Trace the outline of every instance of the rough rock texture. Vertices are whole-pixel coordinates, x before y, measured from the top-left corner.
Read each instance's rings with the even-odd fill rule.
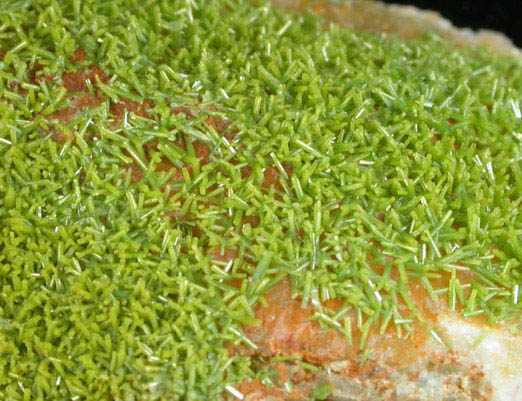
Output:
[[[445,300],[441,298],[430,307],[439,313],[433,313],[427,326],[418,325],[413,336],[399,339],[395,333],[371,331],[367,340],[367,348],[371,351],[366,361],[362,362],[357,344],[360,338],[356,336],[352,345],[348,344],[339,332],[333,329],[323,330],[317,322],[310,321],[311,307],[302,308],[300,298],[292,298],[289,283],[283,282],[265,295],[266,306],[256,306],[255,313],[261,324],[255,327],[245,327],[245,332],[257,348],[236,348],[235,353],[258,357],[264,370],[273,372],[273,386],[265,386],[259,381],[245,382],[238,388],[245,400],[252,401],[309,400],[317,386],[329,385],[332,390],[327,400],[336,401],[440,401],[520,401],[522,397],[522,360],[518,357],[522,348],[522,337],[511,334],[507,328],[496,327],[479,318],[463,318],[458,313],[449,311]],[[416,286],[412,286],[409,291],[416,304],[423,308],[430,298]],[[269,357],[291,358],[279,363]],[[291,359],[298,354],[301,360]],[[429,327],[437,327],[435,332]],[[329,305],[333,310],[336,305]]]
[[[243,389],[247,401],[261,400],[268,401],[291,400],[308,400],[307,396],[313,393],[315,387],[323,385],[330,385],[331,392],[327,399],[331,401],[349,401],[372,400],[386,401],[390,400],[413,401],[486,401],[490,399],[492,393],[492,389],[488,381],[484,379],[478,368],[461,363],[457,359],[445,358],[440,354],[440,360],[427,360],[424,364],[400,371],[389,366],[379,365],[371,366],[360,372],[350,373],[349,363],[341,362],[330,364],[326,370],[310,376],[305,380],[299,383],[294,383],[293,393],[288,393],[283,390],[265,389],[261,386],[247,388]],[[297,366],[285,362],[284,367],[288,376],[298,376],[302,374]]]

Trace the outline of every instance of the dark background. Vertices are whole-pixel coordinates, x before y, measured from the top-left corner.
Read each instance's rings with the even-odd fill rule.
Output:
[[[503,32],[516,43],[518,47],[522,47],[522,0],[505,0],[507,1],[485,0],[383,0],[387,3],[404,4],[410,4],[423,9],[429,9],[437,11],[445,17],[452,21],[455,26],[462,27],[468,27],[476,29],[481,28],[485,28]]]

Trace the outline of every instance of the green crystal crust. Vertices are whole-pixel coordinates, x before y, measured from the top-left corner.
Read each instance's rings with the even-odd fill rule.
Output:
[[[522,61],[468,49],[459,49],[434,34],[413,42],[328,26],[316,16],[283,14],[264,2],[221,0],[209,1],[133,0],[3,0],[0,11],[0,399],[9,400],[218,400],[226,387],[256,376],[251,358],[228,355],[229,344],[254,346],[241,330],[256,323],[253,308],[265,292],[287,278],[304,303],[313,302],[322,324],[344,331],[348,342],[354,329],[366,334],[372,325],[408,335],[422,315],[410,301],[404,284],[411,279],[421,280],[432,297],[447,297],[449,306],[467,316],[484,315],[497,324],[520,316],[522,275]],[[344,311],[356,311],[356,323],[321,306],[328,299],[344,300]],[[452,274],[448,288],[431,285],[442,274]],[[459,270],[473,277],[465,285],[457,277]],[[375,263],[384,267],[380,273],[371,268]]]

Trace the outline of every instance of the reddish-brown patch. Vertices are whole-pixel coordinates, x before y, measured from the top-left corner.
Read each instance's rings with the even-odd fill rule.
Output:
[[[165,216],[169,218],[171,220],[180,220],[181,215],[180,210],[172,210],[165,212]]]
[[[158,149],[158,141],[154,140],[147,143],[143,146],[146,151],[154,150],[157,151]]]
[[[273,387],[269,388],[263,385],[260,380],[256,379],[252,381],[244,380],[238,388],[238,390],[244,397],[248,397],[248,401],[260,401],[265,400],[269,397],[275,397],[278,401],[287,400],[291,399],[291,394],[282,391],[278,389]]]
[[[176,182],[182,182],[184,179],[183,168],[179,168],[173,165],[167,157],[162,156],[160,160],[156,165],[155,172],[169,172],[174,171],[173,176],[169,179],[169,183]],[[127,170],[131,169],[131,182],[134,183],[139,182],[143,177],[143,172],[139,166],[135,163],[132,163],[126,166]],[[157,141],[152,141],[143,146],[146,153],[146,157],[149,162],[151,158],[147,151],[153,150],[157,150]],[[190,165],[184,162],[184,167],[187,168],[189,174],[192,178],[192,169]],[[172,217],[174,215],[168,211],[166,214]],[[172,190],[169,196],[173,195]],[[163,187],[162,190],[166,190]]]
[[[278,381],[286,382],[288,379],[288,370],[286,365],[282,363],[280,363],[276,365],[276,368],[278,372]]]
[[[140,103],[132,101],[128,99],[123,98],[119,98],[118,102],[113,102],[110,107],[110,111],[117,121],[120,121],[124,119],[125,113],[132,112],[137,115],[146,118],[150,118],[148,111],[150,108],[154,107],[154,102],[147,99]]]
[[[231,129],[229,128],[226,132],[224,136],[229,142],[233,141],[238,132],[236,129]]]
[[[36,84],[40,83],[38,82],[43,82],[48,83],[57,78],[54,74],[39,76],[36,74],[43,70],[44,67],[37,61],[35,61],[33,68],[32,68],[28,71],[28,75],[30,79],[30,81]]]
[[[70,136],[62,132],[53,132],[51,136],[51,140],[55,142],[63,145],[64,144],[69,140]]]
[[[196,157],[199,159],[202,164],[208,164],[210,161],[210,148],[204,143],[199,141],[195,141],[193,144],[195,152]]]
[[[26,89],[22,88],[20,83],[14,81],[10,83],[9,82],[9,87],[13,90],[17,92],[22,95],[26,95],[28,93]]]
[[[215,131],[220,134],[225,133],[225,137],[229,142],[233,140],[237,132],[235,129],[230,129],[230,122],[224,119],[217,117],[209,116],[206,120],[206,124],[214,128]],[[218,111],[218,108],[214,105],[211,104],[208,108],[213,111]]]
[[[248,224],[253,228],[254,228],[258,227],[260,223],[260,219],[259,216],[255,215],[247,216],[245,215],[243,218],[243,224]]]
[[[233,279],[229,281],[227,281],[227,284],[235,288],[239,289],[242,287],[243,279],[239,279]],[[229,349],[229,351],[232,353],[229,355],[233,355],[235,349],[232,345]]]
[[[300,355],[304,360],[314,363],[324,363],[346,358],[351,353],[345,337],[338,330],[322,330],[318,322],[308,320],[313,314],[313,309],[309,306],[302,308],[300,298],[292,299],[290,284],[285,280],[263,296],[269,304],[266,308],[259,304],[255,308],[255,317],[263,323],[256,327],[244,327],[245,333],[250,337],[256,339],[260,350],[268,355]]]
[[[221,252],[221,248],[218,246],[213,247],[210,251],[206,254],[212,258],[212,259],[217,260],[224,262],[229,262],[235,260],[238,256],[238,250],[234,248],[230,249],[225,249],[223,253]]]
[[[225,136],[230,142],[236,134],[236,131],[227,129],[230,127],[230,122],[227,121],[218,117],[208,116],[205,121],[207,125],[213,128],[217,133],[221,134],[226,132]],[[179,106],[171,109],[170,113],[171,115],[184,114],[187,119],[194,119],[198,112],[186,106]],[[217,106],[211,105],[208,107],[213,111],[217,111]]]
[[[264,180],[261,186],[263,189],[267,190],[273,187],[278,190],[282,190],[283,188],[280,181],[281,175],[282,175],[279,169],[273,166],[268,166],[264,172]],[[293,172],[294,166],[290,163],[283,163],[282,166],[288,178]]]
[[[242,167],[240,171],[241,171],[241,176],[244,180],[245,179],[249,177],[250,177],[253,171],[252,167],[250,166],[244,166],[246,167]]]
[[[127,164],[126,169],[131,171],[131,183],[136,183],[142,180],[144,175],[143,171],[138,164],[134,162],[128,165]]]
[[[385,221],[386,213],[382,212],[379,212],[375,214],[374,217],[378,220],[382,222],[384,222]]]
[[[167,172],[174,168],[175,168],[171,162],[165,157],[161,157],[161,158],[160,162],[156,165],[156,167],[155,171],[160,172]]]
[[[100,98],[88,94],[78,96],[74,97],[70,100],[70,104],[69,106],[50,115],[48,117],[49,120],[58,119],[62,123],[66,124],[71,122],[76,114],[85,108],[94,107],[99,106],[102,101]]]
[[[187,119],[192,119],[195,117],[195,113],[189,108],[184,106],[179,106],[181,107],[176,107],[171,109],[170,112],[171,115],[183,114],[185,115]]]
[[[175,169],[175,172],[169,182],[182,182],[184,179],[183,171],[182,168],[178,168],[173,165],[166,157],[162,157],[160,162],[156,165],[155,172],[169,172]],[[188,171],[190,176],[192,176],[192,171],[191,166],[185,163],[183,167],[186,167]]]
[[[230,125],[231,124],[227,121],[220,118],[209,116],[206,120],[206,124],[212,127],[217,133],[222,133],[226,131],[224,130],[227,130]]]
[[[247,399],[250,401],[262,401],[267,399],[281,401],[292,401],[309,399],[311,391],[311,389],[301,389],[296,387],[291,393],[274,387],[267,387],[262,384],[260,380],[256,379],[252,381],[244,380],[238,388],[239,392]],[[277,376],[277,381],[282,384],[282,378]],[[299,372],[292,372],[297,376]],[[279,365],[275,369],[279,371]],[[297,381],[291,380],[295,383]]]
[[[79,48],[75,50],[71,59],[71,62],[76,63],[82,62],[86,60],[86,54],[83,49]]]
[[[216,132],[220,134],[225,133],[225,137],[228,141],[232,141],[237,133],[236,130],[229,129],[231,123],[226,120],[216,117],[208,116],[205,121],[207,125],[213,127]],[[186,106],[179,106],[171,109],[170,112],[171,115],[184,114],[186,118],[190,120],[195,118],[199,111],[190,108]],[[213,111],[217,111],[217,107],[213,105],[209,105],[209,108]]]
[[[262,188],[267,189],[271,188],[273,186],[277,189],[282,189],[281,185],[279,181],[281,174],[279,170],[275,167],[271,166],[268,166],[265,170],[263,174],[264,174],[264,180],[262,184],[261,185]]]
[[[51,75],[40,76],[42,77],[36,77],[34,80],[35,83],[41,83],[39,82],[49,83],[55,80],[56,78],[57,77],[53,74],[49,74]]]
[[[294,168],[293,164],[288,162],[283,162],[282,165],[283,168],[286,173],[289,177],[292,175]]]
[[[102,83],[106,83],[109,79],[105,73],[99,66],[93,65],[86,71],[82,71],[66,73],[62,75],[63,84],[66,89],[70,92],[87,91],[87,83],[91,81],[91,84],[96,85],[96,77],[98,77]]]

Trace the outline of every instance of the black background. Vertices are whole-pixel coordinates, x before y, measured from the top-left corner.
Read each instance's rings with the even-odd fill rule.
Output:
[[[522,0],[511,0],[501,1],[491,0],[487,1],[479,0],[383,0],[388,3],[405,4],[411,4],[423,9],[429,9],[437,11],[445,17],[452,21],[457,27],[485,28],[503,32],[515,42],[518,47],[522,47]]]

